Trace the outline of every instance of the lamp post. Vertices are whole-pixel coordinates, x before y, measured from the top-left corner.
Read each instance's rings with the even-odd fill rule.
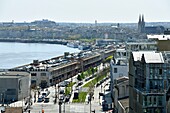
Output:
[[[90,99],[89,97],[90,105],[90,113],[91,113],[91,98],[92,98],[90,93]]]
[[[55,97],[54,104],[56,104],[57,100],[56,88],[56,83],[55,86]]]
[[[3,94],[1,92],[1,102],[3,103]],[[3,106],[3,104],[1,105]]]
[[[4,106],[5,95],[6,91],[5,91],[1,93],[2,101],[2,106]]]
[[[61,113],[61,109],[62,101],[60,99],[58,105],[59,103],[59,113]]]
[[[94,87],[91,85],[89,88],[89,96],[88,100],[90,103],[90,113],[91,113],[92,109],[91,111],[91,103],[92,97],[94,94]]]

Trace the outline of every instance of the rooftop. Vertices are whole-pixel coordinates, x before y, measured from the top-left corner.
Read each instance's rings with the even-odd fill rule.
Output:
[[[164,60],[161,52],[157,52],[157,53],[154,51],[140,51],[136,52],[132,52],[134,60],[135,61],[141,61],[142,56],[143,54],[146,63],[164,63]]]
[[[144,41],[140,42],[127,42],[127,45],[137,45],[150,44],[156,45],[158,43],[156,42],[148,42],[148,39],[147,42],[142,42]]]
[[[6,108],[4,113],[22,113],[22,107],[9,107],[11,108]]]
[[[13,69],[16,70],[14,69],[19,70],[23,70],[32,71],[36,70],[41,71],[47,71],[48,69],[53,70],[51,69],[56,69],[62,66],[62,67],[68,65],[72,64],[77,62],[79,58],[83,59],[84,60],[90,59],[92,57],[100,55],[99,52],[88,51],[86,52],[85,51],[77,53],[69,54],[66,56],[61,56],[53,58],[46,60],[40,61],[36,60],[32,61],[34,62],[26,65],[25,65],[13,68],[12,71]]]
[[[129,107],[129,98],[124,98],[126,99],[121,99],[119,100],[122,105],[124,108]]]
[[[121,76],[123,77],[116,78],[115,80],[117,84],[118,84],[125,81],[129,80],[129,78],[125,76]]]
[[[27,72],[19,72],[13,71],[10,71],[6,72],[0,72],[0,78],[19,78],[24,76],[28,76],[30,74]]]
[[[148,39],[152,39],[165,40],[170,40],[170,35],[147,35]]]

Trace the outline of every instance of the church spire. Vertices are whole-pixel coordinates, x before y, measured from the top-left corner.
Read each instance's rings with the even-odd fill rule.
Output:
[[[142,22],[144,22],[144,15],[142,13]]]
[[[139,16],[139,22],[141,22],[141,13]]]

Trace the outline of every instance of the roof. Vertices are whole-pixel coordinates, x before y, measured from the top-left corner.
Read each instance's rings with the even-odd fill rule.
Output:
[[[125,108],[129,106],[129,98],[127,98],[119,100],[123,107]]]
[[[3,113],[22,113],[22,107],[9,107],[11,108],[6,108],[5,112]]]
[[[117,84],[121,83],[125,81],[129,80],[129,78],[125,76],[123,76],[115,79],[117,82]]]
[[[169,40],[170,39],[170,35],[147,35],[148,39],[152,39],[165,40]]]
[[[155,51],[140,51],[136,52],[132,52],[134,60],[135,61],[141,61],[142,55],[144,55],[145,62],[148,63],[164,63],[164,60],[161,52],[156,53]]]
[[[30,74],[27,72],[21,72],[13,71],[10,71],[6,72],[0,72],[0,78],[19,78],[24,76],[28,76]]]

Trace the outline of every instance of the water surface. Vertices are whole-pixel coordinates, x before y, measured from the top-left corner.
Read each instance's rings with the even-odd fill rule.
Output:
[[[69,53],[79,52],[80,50],[74,48],[70,48],[66,46],[62,45],[52,44],[34,43],[23,43],[5,42],[0,42],[0,69],[5,69],[12,68],[18,66],[19,66],[30,63],[34,60],[42,60],[49,59],[53,57],[54,57],[65,54],[63,53],[65,52],[71,52]]]

